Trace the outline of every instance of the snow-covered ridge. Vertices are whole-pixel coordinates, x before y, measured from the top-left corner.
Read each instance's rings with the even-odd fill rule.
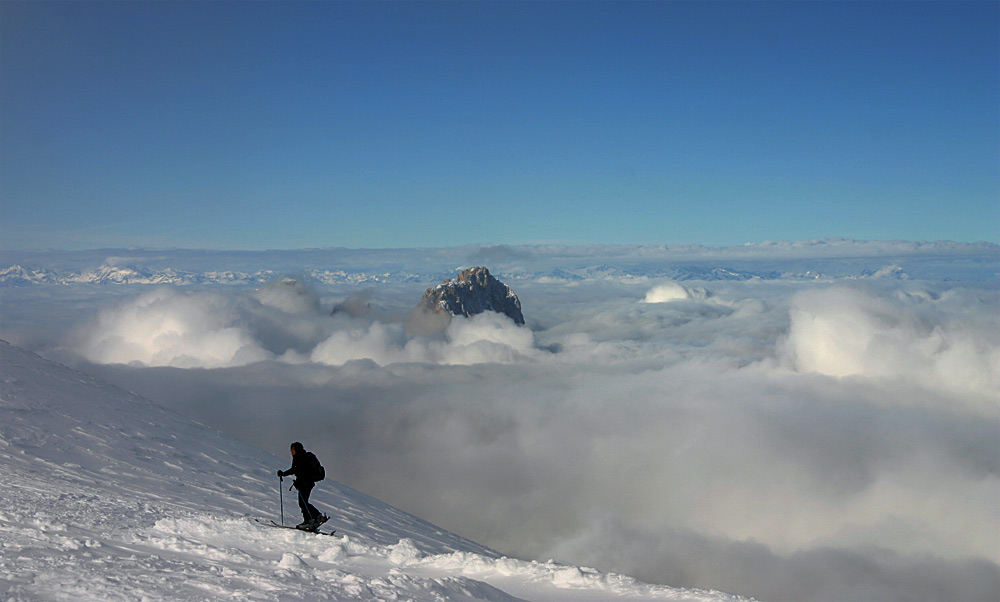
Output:
[[[331,537],[265,527],[252,519],[261,516],[279,518],[279,483],[274,471],[288,462],[171,413],[145,399],[0,341],[0,498],[0,598],[13,601],[78,599],[171,600],[436,600],[511,602],[517,601],[656,600],[737,601],[745,598],[715,592],[648,585],[627,577],[549,562],[531,562],[508,558],[333,481],[321,482],[312,500],[332,517],[328,524],[340,532]],[[295,504],[285,492],[285,515],[291,520]]]

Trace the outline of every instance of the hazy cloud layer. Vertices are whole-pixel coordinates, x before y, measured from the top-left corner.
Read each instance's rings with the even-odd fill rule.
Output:
[[[525,281],[515,285],[530,327],[518,327],[498,314],[456,320],[418,336],[405,326],[424,288],[419,284],[368,289],[314,289],[286,279],[256,291],[155,289],[115,300],[78,325],[68,343],[109,380],[282,455],[291,440],[301,440],[325,460],[330,476],[509,554],[574,561],[673,585],[718,588],[774,600],[992,600],[1000,591],[1000,298],[995,283],[885,280],[863,282],[676,282],[634,280],[585,282]],[[494,253],[528,261],[523,252],[499,248]]]

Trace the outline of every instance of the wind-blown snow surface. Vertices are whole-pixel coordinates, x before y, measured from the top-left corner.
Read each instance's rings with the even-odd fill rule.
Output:
[[[511,602],[518,600],[644,600],[735,601],[745,599],[720,593],[646,585],[627,577],[553,563],[528,562],[506,558],[335,482],[323,482],[312,498],[332,517],[329,523],[341,533],[331,537],[265,527],[251,520],[256,516],[278,517],[280,503],[275,470],[287,463],[208,428],[168,412],[149,401],[0,341],[0,567],[0,595],[10,601],[79,600],[432,600]],[[286,495],[286,518],[294,517],[294,502]]]

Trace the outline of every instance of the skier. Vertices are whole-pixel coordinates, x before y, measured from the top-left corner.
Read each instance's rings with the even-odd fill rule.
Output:
[[[309,497],[316,481],[321,480],[325,477],[325,471],[314,454],[305,450],[301,442],[293,442],[290,447],[292,458],[292,467],[286,471],[278,470],[277,474],[280,478],[293,474],[296,478],[292,486],[298,490],[299,506],[303,516],[303,522],[295,527],[300,529],[314,531],[318,529],[320,525],[327,521],[328,517],[320,512],[316,507],[309,503]]]

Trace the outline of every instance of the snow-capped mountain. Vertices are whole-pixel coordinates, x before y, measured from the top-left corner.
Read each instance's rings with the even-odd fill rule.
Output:
[[[737,601],[746,598],[702,590],[684,590],[640,583],[632,578],[549,562],[513,560],[331,480],[320,482],[311,500],[331,516],[328,524],[338,532],[329,536],[272,528],[256,522],[255,518],[280,519],[282,500],[286,522],[294,521],[295,503],[274,472],[290,463],[169,412],[148,400],[0,341],[0,463],[4,476],[0,487],[0,594],[10,601],[86,600],[422,600],[489,601],[650,600]]]
[[[7,286],[17,286],[47,284],[54,284],[58,283],[59,279],[55,273],[49,270],[43,269],[27,269],[19,265],[15,265],[0,269],[0,284]]]

